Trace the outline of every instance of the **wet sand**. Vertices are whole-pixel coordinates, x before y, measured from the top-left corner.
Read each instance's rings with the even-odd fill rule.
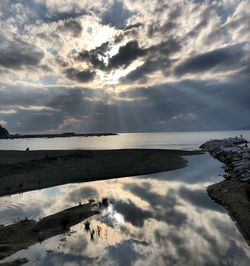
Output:
[[[0,179],[1,183],[0,190],[0,196],[8,195],[60,185],[71,183],[92,181],[129,176],[148,174],[164,171],[169,171],[187,166],[187,161],[181,156],[193,155],[203,153],[199,151],[166,150],[154,149],[124,149],[122,150],[59,150],[55,151],[51,150],[27,151],[0,151]]]
[[[236,223],[237,228],[239,230],[249,246],[250,246],[250,184],[248,183],[235,180],[226,180],[219,183],[214,184],[208,187],[208,193],[210,197],[225,208],[230,216]]]

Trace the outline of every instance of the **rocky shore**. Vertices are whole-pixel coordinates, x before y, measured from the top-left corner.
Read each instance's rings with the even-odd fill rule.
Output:
[[[248,244],[250,246],[250,151],[247,140],[241,137],[237,138],[231,138],[219,140],[210,140],[199,147],[203,150],[210,153],[215,158],[224,163],[224,169],[226,173],[224,176],[225,180],[219,183],[209,186],[207,190],[210,197],[225,208],[230,216],[236,223],[236,225]]]
[[[215,158],[219,160],[225,164],[224,170],[228,174],[224,176],[227,179],[235,178],[244,181],[250,181],[250,149],[248,146],[247,142],[244,138],[240,138],[236,137],[237,138],[231,138],[219,140],[211,140],[207,142],[200,146],[201,149],[208,152]]]

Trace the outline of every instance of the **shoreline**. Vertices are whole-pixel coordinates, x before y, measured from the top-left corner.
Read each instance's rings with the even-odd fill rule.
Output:
[[[0,150],[0,197],[69,183],[93,181],[122,177],[147,174],[178,169],[187,166],[187,161],[181,156],[190,156],[204,153],[200,151],[167,150],[155,149],[123,149],[121,150],[60,150],[16,151],[6,151]],[[25,249],[34,244],[45,240],[56,235],[62,234],[68,228],[96,214],[99,214],[101,210],[99,205],[90,199],[88,204],[81,204],[43,218],[37,222],[36,221],[27,219],[11,225],[3,226],[0,225],[0,260],[8,257],[20,250]],[[26,263],[27,258],[20,258],[5,265],[12,265]]]
[[[23,139],[44,138],[59,138],[78,137],[92,137],[111,136],[116,136],[119,134],[115,133],[87,133],[79,134],[73,132],[71,133],[50,134],[27,134],[23,135],[19,134],[11,134],[7,137],[3,138],[0,138],[1,139]]]
[[[0,190],[0,196],[5,196],[40,189],[72,183],[84,182],[148,174],[178,169],[186,166],[187,162],[182,156],[201,154],[201,151],[166,150],[160,149],[123,149],[119,150],[56,150],[20,151],[6,151],[0,150],[0,179],[1,183]]]
[[[249,246],[250,246],[250,150],[247,145],[248,142],[244,139],[235,137],[237,138],[233,138],[218,140],[212,140],[205,143],[200,147],[202,150],[208,152],[214,158],[224,163],[224,170],[226,174],[224,176],[225,180],[215,184],[208,186],[207,191],[210,197],[224,208],[235,223],[238,229]]]
[[[231,218],[235,223],[238,229],[249,246],[250,246],[250,184],[248,183],[235,180],[223,180],[225,181],[208,186],[207,190],[209,195],[214,201],[223,206]]]

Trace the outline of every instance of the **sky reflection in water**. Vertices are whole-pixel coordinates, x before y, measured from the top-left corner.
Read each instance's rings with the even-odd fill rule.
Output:
[[[220,163],[213,159],[208,155],[186,157],[189,161],[188,167],[170,172],[165,172],[151,175],[77,184],[73,184],[26,193],[9,197],[0,198],[0,224],[9,224],[26,217],[36,219],[46,216],[77,204],[81,201],[85,202],[91,198],[100,199],[107,196],[111,202],[101,215],[90,218],[91,230],[95,230],[93,237],[84,229],[84,223],[73,226],[70,232],[57,236],[18,252],[4,261],[10,261],[18,257],[26,257],[30,260],[30,264],[45,265],[195,265],[250,265],[250,254],[249,249],[235,226],[222,207],[210,200],[206,193],[206,186],[219,181],[219,174],[223,174]]]

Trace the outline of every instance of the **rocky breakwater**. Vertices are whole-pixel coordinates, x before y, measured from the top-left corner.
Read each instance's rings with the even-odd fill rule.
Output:
[[[224,169],[227,174],[223,176],[227,179],[235,178],[244,181],[250,181],[250,149],[248,146],[248,141],[243,138],[234,137],[236,138],[231,138],[219,140],[211,140],[207,142],[200,146],[201,149],[208,152],[215,158],[219,160],[225,164]]]
[[[226,173],[223,177],[227,180],[211,185],[207,189],[208,193],[211,198],[224,207],[232,219],[234,220],[237,227],[250,247],[250,151],[247,140],[241,137],[241,138],[235,137],[237,138],[231,138],[219,140],[211,140],[200,146],[201,149],[210,153],[215,158],[224,163],[224,169]]]

